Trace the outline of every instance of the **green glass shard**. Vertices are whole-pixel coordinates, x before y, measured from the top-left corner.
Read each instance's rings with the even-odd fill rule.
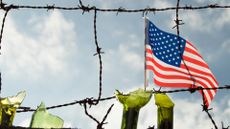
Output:
[[[170,98],[165,94],[159,94],[159,93],[154,95],[155,97],[155,104],[157,105],[158,109],[157,108],[158,112],[158,123],[157,121],[158,125],[158,129],[173,129],[173,110],[174,104]]]
[[[20,92],[15,96],[11,96],[6,98],[1,98],[0,101],[0,125],[4,127],[11,126],[12,126],[12,124],[14,119],[15,113],[16,115],[16,110],[20,105],[24,99],[26,95],[26,92],[24,91]]]
[[[117,90],[115,93],[115,94],[120,102],[124,105],[125,109],[130,108],[140,109],[142,107],[146,104],[147,104],[151,97],[152,93],[152,91],[145,91],[142,89],[138,89],[138,90],[131,92],[128,94],[123,94],[121,93]]]
[[[158,106],[168,108],[174,107],[174,104],[170,98],[165,94],[161,94],[157,93],[158,94],[154,94],[155,98],[155,104]]]
[[[136,129],[137,127],[139,112],[142,107],[148,103],[151,97],[152,93],[152,91],[144,91],[143,89],[139,89],[133,92],[128,93],[130,94],[123,94],[121,93],[117,90],[115,93],[118,99],[123,105],[123,111],[122,122],[121,129]]]
[[[64,122],[60,117],[52,115],[53,114],[48,113],[47,109],[46,108],[44,103],[42,102],[34,113],[32,117],[32,119],[30,125],[31,128],[62,128],[64,123]]]

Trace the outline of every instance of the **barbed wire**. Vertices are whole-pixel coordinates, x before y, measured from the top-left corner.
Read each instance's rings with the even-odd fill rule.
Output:
[[[190,10],[213,9],[230,9],[230,5],[226,5],[210,4],[202,6],[194,6],[190,5],[180,6],[180,0],[177,0],[177,3],[175,7],[153,8],[149,7],[137,9],[127,9],[122,7],[116,8],[99,8],[95,6],[86,5],[80,0],[78,5],[72,7],[68,7],[56,6],[55,4],[51,5],[40,6],[26,5],[18,5],[12,4],[8,5],[0,0],[0,10],[3,10],[5,12],[2,21],[0,35],[0,55],[3,53],[1,53],[3,33],[7,15],[10,10],[27,9],[40,9],[49,11],[50,10],[64,10],[68,11],[75,10],[82,11],[82,15],[86,12],[90,13],[92,10],[94,14],[93,22],[93,26],[94,40],[96,48],[96,52],[93,56],[98,56],[99,66],[99,90],[97,98],[92,97],[68,103],[47,107],[47,110],[70,106],[78,104],[83,106],[86,115],[91,119],[97,123],[97,129],[102,129],[107,117],[111,111],[114,104],[111,105],[107,111],[101,122],[98,120],[88,112],[88,107],[95,106],[99,104],[99,102],[113,99],[117,98],[114,96],[102,98],[102,82],[103,78],[102,74],[103,70],[103,66],[102,55],[104,52],[100,51],[103,49],[99,45],[98,41],[97,32],[97,12],[110,12],[118,14],[119,13],[142,13],[146,15],[149,11],[154,13],[157,12],[169,11],[176,10],[176,19],[174,20],[176,24],[173,28],[177,28],[177,35],[180,36],[180,32],[179,25],[185,24],[179,18],[179,10]],[[230,85],[226,85],[221,87],[211,88],[194,87],[187,89],[182,89],[162,91],[153,89],[153,93],[169,93],[188,92],[192,93],[196,91],[201,91],[204,95],[203,90],[214,90],[218,89],[221,90],[223,89],[228,90],[230,89]],[[203,110],[207,113],[215,128],[216,129],[218,128],[210,113],[208,112],[212,109],[207,109],[205,106],[205,100],[203,94]],[[37,110],[30,107],[19,107],[16,113],[29,112],[33,112]],[[2,75],[0,70],[0,94],[2,89]],[[226,129],[222,124],[222,129]],[[148,127],[153,129],[154,127]],[[228,129],[229,125],[227,128]]]
[[[225,86],[213,88],[203,88],[201,87],[185,89],[170,90],[160,91],[162,90],[157,90],[153,89],[152,93],[154,94],[161,93],[165,93],[163,94],[169,93],[170,95],[170,93],[187,92],[194,93],[190,91],[210,90],[218,90],[216,89],[223,90],[230,90],[230,85],[225,85]],[[92,98],[85,98],[87,99],[83,99],[81,100],[75,101],[68,103],[63,104],[54,106],[46,107],[47,110],[58,108],[69,106],[75,105],[78,104],[82,105],[86,103],[86,104],[91,105],[97,101],[99,100]],[[37,109],[33,109],[29,107],[19,107],[19,110],[17,110],[18,113],[25,112],[32,112],[36,110]],[[115,96],[111,96],[109,97],[102,98],[98,101],[105,101],[117,98]]]

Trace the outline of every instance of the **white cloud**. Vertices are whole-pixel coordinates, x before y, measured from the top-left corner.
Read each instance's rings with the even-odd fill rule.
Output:
[[[209,62],[217,62],[221,59],[226,57],[226,55],[230,54],[230,39],[228,40],[227,40],[222,43],[221,44],[219,48],[215,51],[214,51],[211,53],[206,55],[208,63]]]
[[[139,70],[143,68],[143,59],[135,52],[130,50],[129,46],[124,45],[120,45],[119,48],[118,52],[119,51],[121,55],[121,61],[125,64],[127,64],[131,68],[135,70]]]
[[[29,127],[31,120],[30,118],[27,118],[22,121],[17,125],[15,126],[28,127]]]
[[[105,70],[109,71],[112,70],[114,70],[110,68],[114,68],[114,66],[119,66],[119,65],[126,68],[130,70],[137,71],[139,71],[143,69],[143,58],[136,50],[141,48],[136,35],[130,34],[128,37],[128,41],[125,42],[120,44],[117,49],[112,48],[112,49],[107,50],[107,52],[105,56]],[[121,33],[123,32],[118,32]],[[111,58],[112,57],[114,58]]]
[[[14,76],[18,76],[24,75],[34,79],[45,74],[49,73],[53,75],[64,72],[64,71],[68,71],[68,63],[71,54],[76,53],[77,49],[75,42],[76,42],[76,33],[74,29],[74,24],[70,21],[65,20],[61,12],[57,11],[52,11],[48,16],[40,17],[36,19],[34,16],[32,20],[29,20],[30,25],[28,27],[32,26],[33,29],[25,29],[27,30],[31,30],[33,34],[22,32],[17,28],[13,18],[12,19],[10,15],[7,19],[3,40],[2,47],[1,64],[1,68],[9,73]]]
[[[169,7],[176,6],[174,5],[167,0],[156,0],[158,1],[154,1],[153,6],[159,8],[165,7]],[[176,3],[175,2],[175,4],[176,4]]]
[[[180,13],[180,19],[182,19],[186,26],[187,28],[188,26],[190,31],[191,30],[197,31],[210,33],[214,31],[223,29],[224,26],[230,22],[230,11],[226,9],[227,10],[207,10],[203,12],[199,11],[184,11]],[[173,18],[176,16],[172,16]]]
[[[188,11],[186,12],[181,14],[180,18],[184,20],[183,21],[187,24],[185,25],[188,26],[193,30],[196,31],[200,31],[204,30],[205,27],[203,26],[208,25],[202,17],[201,13],[199,12],[192,11]]]

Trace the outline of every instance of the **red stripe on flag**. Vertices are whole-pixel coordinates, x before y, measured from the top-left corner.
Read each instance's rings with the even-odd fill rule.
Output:
[[[192,87],[193,85],[193,80],[191,76],[195,79],[194,85],[195,83],[195,87],[201,86],[204,88],[213,88],[218,87],[218,84],[215,78],[211,72],[208,66],[203,60],[203,59],[196,50],[196,48],[193,48],[185,47],[185,51],[190,52],[186,55],[188,56],[183,56],[183,58],[188,64],[186,69],[186,67],[183,62],[179,68],[178,67],[169,65],[158,59],[152,55],[152,50],[148,48],[146,48],[146,52],[148,53],[146,59],[146,69],[153,71],[155,75],[154,82],[156,85],[166,87]],[[215,94],[216,94],[217,90],[205,90],[204,93],[204,97],[206,105],[207,107],[213,98]],[[189,57],[190,54],[195,55],[197,56]],[[190,43],[189,43],[190,47],[195,47]]]

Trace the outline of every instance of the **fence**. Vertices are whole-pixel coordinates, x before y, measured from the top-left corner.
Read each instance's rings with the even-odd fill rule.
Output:
[[[104,124],[106,124],[106,119],[110,112],[113,107],[113,104],[109,108],[101,121],[97,119],[88,112],[89,107],[98,105],[102,101],[108,101],[115,98],[115,96],[111,96],[102,98],[102,92],[103,88],[102,83],[103,78],[102,74],[103,70],[102,59],[102,54],[104,53],[98,42],[97,37],[97,12],[118,13],[116,14],[123,13],[143,13],[143,15],[147,15],[149,13],[154,13],[168,11],[175,11],[176,13],[175,25],[174,28],[176,28],[178,37],[180,34],[180,25],[184,24],[179,17],[179,10],[193,10],[216,9],[230,9],[230,5],[225,5],[211,4],[203,6],[180,6],[180,0],[177,0],[176,7],[153,8],[150,7],[138,9],[127,9],[122,7],[118,8],[112,8],[106,9],[84,4],[81,0],[79,0],[79,4],[77,6],[69,7],[64,7],[52,5],[39,6],[27,5],[19,5],[11,4],[9,5],[1,0],[0,3],[0,10],[4,11],[4,17],[2,18],[2,22],[0,36],[0,54],[1,52],[2,40],[3,36],[5,23],[7,22],[7,14],[15,10],[28,9],[45,10],[49,11],[54,10],[64,10],[68,11],[72,10],[81,11],[82,14],[89,13],[94,13],[93,22],[94,24],[93,29],[96,52],[94,55],[98,57],[99,67],[99,73],[98,96],[95,98],[87,98],[63,104],[47,107],[48,110],[79,104],[84,108],[85,114],[87,116],[91,119],[97,123],[97,129],[102,129]],[[189,92],[193,92],[199,90],[211,90],[215,89],[224,90],[230,90],[230,85],[226,85],[216,88],[201,88],[185,89],[169,90],[165,91],[157,90],[159,91],[154,90],[153,93],[168,93]],[[212,123],[215,129],[218,128],[215,121],[212,117],[209,112],[212,109],[206,109],[204,104],[203,110],[206,112]],[[28,107],[20,107],[17,111],[18,113],[29,112],[34,112],[35,109]],[[0,74],[0,93],[2,88],[2,84],[1,73]],[[222,129],[228,129],[229,127],[225,128],[222,122]],[[17,128],[26,128],[24,127],[14,127]]]

